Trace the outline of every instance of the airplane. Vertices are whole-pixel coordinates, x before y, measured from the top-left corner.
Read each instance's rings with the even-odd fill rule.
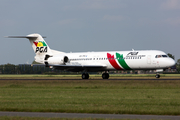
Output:
[[[35,53],[35,57],[34,58],[36,62],[43,64],[47,67],[54,68],[54,69],[70,71],[75,72],[82,72],[82,79],[89,79],[89,73],[87,72],[97,72],[99,71],[104,72],[101,77],[104,79],[108,79],[109,77],[109,71],[124,70],[156,70],[156,73],[157,72],[155,76],[156,78],[160,78],[159,72],[163,72],[163,69],[168,68],[175,65],[175,61],[166,54],[165,52],[157,50],[143,50],[121,51],[115,51],[93,52],[87,52],[67,53],[51,49],[50,48],[43,38],[40,34],[30,34],[26,36],[8,36],[8,38],[25,38],[29,39],[30,42]]]

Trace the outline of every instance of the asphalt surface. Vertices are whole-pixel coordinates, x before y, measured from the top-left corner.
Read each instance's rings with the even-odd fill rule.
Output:
[[[136,78],[129,78],[125,79],[127,78],[113,79],[25,79],[27,78],[23,79],[20,78],[16,79],[8,79],[10,78],[6,79],[0,78],[0,80],[158,80],[156,81],[163,80],[180,80],[180,78],[162,78],[156,79],[158,78],[152,79],[147,79],[145,78],[146,79]]]
[[[116,114],[93,114],[77,113],[48,113],[32,112],[0,112],[0,116],[17,116],[26,117],[24,116],[29,117],[39,117],[56,118],[103,118],[120,119],[144,119],[142,120],[147,119],[147,120],[150,119],[154,119],[156,120],[156,119],[160,120],[158,119],[169,120],[180,120],[180,116],[158,115],[132,115]]]

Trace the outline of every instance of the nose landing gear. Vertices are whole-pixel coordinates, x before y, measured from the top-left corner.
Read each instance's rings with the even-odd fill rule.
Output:
[[[160,78],[160,75],[158,73],[154,76],[157,78]]]

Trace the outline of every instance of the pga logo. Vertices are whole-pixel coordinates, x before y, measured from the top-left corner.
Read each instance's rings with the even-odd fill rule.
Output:
[[[137,55],[139,53],[137,52],[131,52],[126,55]]]
[[[47,47],[36,47],[36,49],[35,53],[39,52],[42,53],[46,53],[47,51]]]

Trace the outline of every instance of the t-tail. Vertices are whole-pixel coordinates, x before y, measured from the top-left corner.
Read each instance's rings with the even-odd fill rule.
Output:
[[[25,38],[29,39],[29,40],[36,55],[35,57],[35,61],[39,63],[44,63],[44,61],[55,54],[59,54],[64,52],[62,52],[50,49],[48,45],[40,34],[29,34],[31,35],[23,36],[8,36],[8,38]]]

